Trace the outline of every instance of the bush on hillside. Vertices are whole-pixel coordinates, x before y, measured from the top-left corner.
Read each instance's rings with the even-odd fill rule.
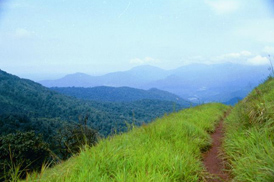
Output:
[[[67,124],[65,125],[60,129],[55,137],[56,147],[55,147],[60,155],[61,159],[65,160],[72,156],[72,155],[77,153],[80,152],[81,148],[86,145],[91,146],[95,145],[97,141],[98,137],[98,132],[87,125],[88,116],[83,117],[85,118],[79,118],[79,123]]]
[[[5,136],[0,136],[0,172],[1,178],[7,180],[10,176],[14,169],[17,168],[20,172],[20,177],[25,177],[26,173],[32,171],[39,170],[44,163],[48,161],[50,156],[50,152],[48,148],[48,144],[44,143],[41,135],[37,136],[33,131],[29,132],[18,132],[14,134],[9,134]]]

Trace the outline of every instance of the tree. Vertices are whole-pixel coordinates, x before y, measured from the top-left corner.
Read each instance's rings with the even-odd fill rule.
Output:
[[[36,170],[40,170],[42,165],[49,160],[50,156],[50,151],[47,144],[42,141],[42,136],[40,135],[37,136],[33,131],[29,132],[19,132],[12,134],[5,135],[0,137],[0,173],[1,177],[7,178],[7,174],[15,167],[19,167],[20,173],[20,177],[25,177],[26,173]]]
[[[68,123],[64,124],[62,128],[60,129],[59,129],[58,133],[55,137],[56,147],[55,147],[58,151],[59,155],[60,153],[62,159],[67,159],[72,156],[72,155],[77,153],[80,152],[81,148],[86,145],[91,146],[95,145],[97,141],[98,137],[98,132],[87,125],[88,115],[84,116],[86,117],[79,117],[79,123],[75,123],[69,124]]]

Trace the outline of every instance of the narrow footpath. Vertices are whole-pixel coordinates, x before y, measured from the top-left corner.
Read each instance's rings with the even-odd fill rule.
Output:
[[[229,113],[225,113],[223,118],[220,121],[215,130],[211,135],[211,137],[213,142],[211,147],[208,151],[203,154],[203,161],[205,168],[206,166],[207,172],[211,175],[207,179],[208,182],[228,182],[229,180],[229,175],[227,171],[225,169],[225,165],[224,161],[221,157],[220,155],[222,151],[221,152],[222,140],[224,135],[223,124],[224,120],[228,114]]]

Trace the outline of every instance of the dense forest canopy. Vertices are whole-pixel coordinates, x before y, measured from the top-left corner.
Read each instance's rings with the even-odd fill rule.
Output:
[[[69,126],[77,128],[77,127],[83,120],[84,117],[86,126],[98,132],[98,136],[104,137],[116,133],[127,131],[129,124],[140,125],[151,121],[154,119],[163,115],[186,107],[171,101],[155,100],[149,99],[137,100],[129,102],[104,102],[79,99],[63,95],[44,87],[37,83],[11,75],[3,71],[0,71],[0,126],[1,136],[5,136],[12,133],[33,131],[37,134],[41,134],[43,138],[43,141],[48,143],[51,150],[58,153],[56,146],[56,137],[60,137],[60,130]]]
[[[148,122],[157,117],[159,117],[176,109],[177,110],[183,108],[183,107],[170,101],[150,100],[150,99],[131,102],[123,102],[117,103],[81,100],[63,95],[48,89],[36,83],[29,80],[21,79],[19,77],[13,76],[1,70],[0,75],[0,99],[1,109],[0,107],[1,120],[5,119],[6,120],[20,122],[24,118],[23,120],[30,120],[35,123],[39,123],[43,125],[51,125],[55,127],[61,124],[56,123],[69,122],[78,122],[78,117],[87,114],[89,115],[88,124],[98,130],[102,135],[107,136],[113,131],[125,131],[126,122],[130,123],[135,122],[135,124],[140,124],[143,122]],[[21,126],[16,128],[20,130]],[[6,121],[4,125],[8,125]],[[19,117],[20,119],[15,119]]]
[[[104,86],[101,86],[97,87],[88,88],[80,87],[54,87],[50,88],[50,89],[66,95],[71,96],[82,99],[89,100],[97,101],[118,102],[129,102],[143,100],[147,99],[152,100],[157,100],[170,101],[187,107],[191,105],[190,101],[185,100],[178,96],[174,94],[154,88],[147,90],[133,88],[127,87],[114,87]]]

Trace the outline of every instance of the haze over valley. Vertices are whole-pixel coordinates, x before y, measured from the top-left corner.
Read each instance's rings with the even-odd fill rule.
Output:
[[[117,87],[129,87],[148,90],[154,88],[170,92],[192,102],[198,103],[207,102],[226,102],[232,99],[238,98],[239,100],[244,97],[255,87],[260,83],[261,83],[268,77],[270,73],[269,69],[270,65],[255,66],[234,64],[232,63],[226,63],[222,64],[215,64],[211,65],[201,64],[195,64],[184,66],[171,70],[166,70],[153,66],[146,65],[133,68],[131,70],[125,71],[115,72],[100,76],[92,76],[82,73],[71,74],[56,80],[48,80],[40,81],[41,84],[47,87],[96,87],[100,86]]]

